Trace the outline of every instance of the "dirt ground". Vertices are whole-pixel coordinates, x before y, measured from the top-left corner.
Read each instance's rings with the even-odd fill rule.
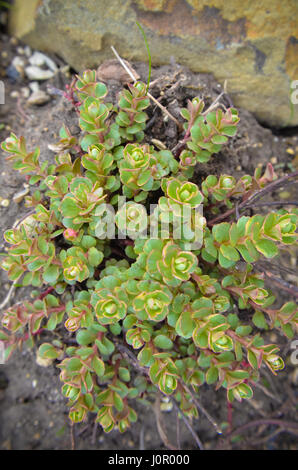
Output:
[[[152,407],[139,404],[137,410],[140,418],[123,436],[114,430],[106,436],[99,426],[94,426],[94,417],[89,415],[89,421],[71,428],[68,422],[66,401],[60,392],[59,370],[53,366],[45,368],[36,364],[36,348],[15,353],[7,364],[0,366],[0,449],[71,449],[74,441],[75,449],[165,449],[158,432]],[[256,387],[253,399],[246,402],[233,404],[233,427],[236,431],[230,439],[216,433],[206,418],[202,415],[192,424],[206,449],[296,449],[298,423],[296,410],[298,371],[291,362],[291,343],[274,332],[267,332],[268,341],[278,343],[287,368],[275,377],[263,369],[261,385],[267,394],[262,390]],[[50,101],[42,106],[28,106],[26,89],[30,81],[20,75],[14,77],[10,65],[15,56],[20,55],[25,46],[2,34],[0,56],[0,79],[5,83],[5,104],[0,106],[0,142],[12,131],[27,138],[28,148],[41,147],[41,160],[53,160],[53,153],[48,149],[48,145],[56,142],[59,130],[64,121],[73,134],[78,134],[77,116],[71,104],[59,95],[52,95]],[[198,183],[209,174],[231,174],[237,177],[252,173],[256,167],[271,161],[279,177],[297,167],[298,129],[278,131],[262,127],[249,112],[239,109],[240,121],[238,133],[210,163],[201,165],[196,176]],[[207,107],[223,89],[210,75],[195,74],[174,64],[153,69],[151,93],[175,116],[179,118],[179,108],[186,105],[187,100],[197,96],[204,97]],[[12,169],[1,154],[0,166],[0,253],[5,249],[3,233],[28,212],[23,202],[15,203],[12,198],[24,187],[25,179]],[[179,140],[176,124],[165,118],[154,104],[149,111],[150,117],[147,131],[148,141],[154,138],[163,142],[172,150]],[[223,389],[215,393],[212,388],[204,385],[201,389],[199,398],[218,423],[223,424],[227,421],[226,393]],[[169,441],[177,446],[177,413],[173,410],[162,413]],[[61,90],[70,82],[73,71],[59,72],[53,78],[40,83],[40,89],[47,91],[49,85]],[[185,425],[179,419],[180,445],[182,449],[195,449],[195,443]],[[278,262],[287,269],[295,272],[296,266],[295,252],[284,253]],[[114,74],[108,81],[111,97],[114,101],[122,85]],[[4,299],[10,286],[5,272],[0,271],[0,302]],[[147,80],[148,67],[144,63],[132,64],[143,80]],[[14,294],[11,304],[30,295],[30,289],[20,288]],[[295,282],[293,273],[285,274],[280,266],[272,269],[282,278]],[[286,199],[294,199],[298,191],[290,185]],[[258,419],[256,425],[239,432],[237,428]],[[276,288],[279,301],[288,300],[288,295]],[[59,57],[51,57],[62,70],[65,65]],[[232,96],[222,98],[227,107],[232,104]],[[279,427],[267,421],[275,419],[284,424]],[[6,207],[2,200],[8,200],[10,204]],[[296,426],[287,426],[288,421]]]

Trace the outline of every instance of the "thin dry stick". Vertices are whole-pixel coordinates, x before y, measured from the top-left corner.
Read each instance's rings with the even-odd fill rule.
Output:
[[[0,310],[2,310],[7,304],[8,303],[13,292],[17,283],[17,280],[15,280],[11,286],[9,290],[7,295],[3,301],[0,305]]]
[[[275,395],[270,392],[266,387],[259,383],[255,382],[253,382],[253,386],[260,389],[262,392],[273,400],[279,403],[281,403],[281,401],[278,396]]]
[[[223,92],[220,93],[214,101],[202,114],[204,116],[206,115],[214,109],[218,107],[219,103],[218,103],[220,99],[221,99],[223,95],[227,93],[227,80],[225,80],[224,83]]]
[[[171,444],[164,429],[164,426],[161,413],[160,404],[161,400],[160,399],[160,394],[158,393],[153,407],[157,426],[157,428],[159,435],[165,446],[171,450],[177,450],[177,448]]]
[[[179,451],[181,449],[180,434],[180,428],[179,413],[180,412],[176,411],[176,433],[177,447]]]
[[[137,359],[133,353],[124,345],[117,341],[115,344],[120,353],[138,370],[144,375],[146,376],[150,375],[147,369],[139,364]],[[181,411],[179,406],[173,397],[170,397],[171,401],[176,411],[180,413],[182,419],[187,427],[190,431],[193,437],[199,448],[199,449],[203,450],[203,445],[200,440],[186,416]],[[165,393],[164,395],[168,397]]]
[[[183,140],[179,141],[173,149],[171,150],[175,157],[178,158],[185,147],[188,140],[189,140],[192,126],[193,126],[193,122],[189,120],[188,128],[184,136]],[[227,82],[225,80],[224,87],[224,91],[221,93],[204,113],[202,113],[202,116],[204,116],[214,109],[219,106],[218,102],[223,95],[226,94],[226,84]]]
[[[295,286],[282,279],[275,276],[269,271],[265,271],[264,273],[266,278],[270,279],[272,282],[282,289],[290,294],[294,297],[298,297],[298,288]]]
[[[252,421],[245,424],[233,430],[227,437],[231,437],[240,433],[251,427],[253,427],[261,425],[275,425],[280,427],[284,429],[284,430],[288,430],[296,434],[298,434],[298,424],[294,422],[280,420],[278,419],[273,419],[267,418],[269,419],[261,419]]]
[[[162,112],[166,114],[170,119],[174,121],[180,130],[182,130],[182,125],[165,107],[159,103],[159,101],[148,92],[147,91],[147,95],[162,111]],[[137,80],[136,78],[130,69],[127,66],[119,55],[115,48],[112,45],[111,48],[116,57],[120,63],[133,80],[135,83]]]
[[[171,399],[172,402],[175,409],[176,409],[177,413],[179,413],[186,426],[189,430],[193,437],[197,445],[200,450],[204,450],[204,449],[203,445],[198,436],[191,425],[189,421],[184,414],[180,409],[179,406],[174,399]]]
[[[297,276],[297,272],[296,271],[292,269],[287,267],[280,264],[274,263],[271,260],[270,262],[266,261],[258,261],[256,265],[255,263],[255,266],[257,269],[262,268],[262,272],[263,271],[268,269],[268,267],[272,270],[280,271]]]
[[[95,445],[96,443],[96,438],[98,427],[98,423],[96,422],[94,422],[93,428],[91,441],[92,445]]]
[[[222,431],[219,426],[215,420],[203,406],[193,394],[189,388],[186,385],[182,384],[187,393],[191,396],[193,402],[197,407],[204,415],[209,421],[213,426],[218,434],[222,434]]]
[[[269,184],[264,188],[263,188],[252,195],[246,200],[237,205],[238,210],[243,209],[249,207],[254,207],[255,201],[261,198],[266,194],[275,190],[287,183],[289,179],[298,177],[298,171],[289,174]],[[212,219],[208,222],[208,226],[212,226],[220,221],[225,219],[231,215],[235,212],[235,208],[232,208],[224,213]]]
[[[75,446],[74,431],[74,424],[72,421],[70,424],[70,432],[71,446],[71,450],[75,450]]]
[[[35,210],[35,209],[28,212],[19,220],[14,223],[13,228],[16,228],[28,217],[34,214],[35,214]]]
[[[252,205],[254,206],[247,206],[246,208],[254,207],[271,206],[284,206],[291,205],[298,206],[298,201],[270,201],[268,202],[261,202],[254,204]]]
[[[142,426],[140,431],[139,442],[139,450],[145,450],[144,433],[144,426]]]

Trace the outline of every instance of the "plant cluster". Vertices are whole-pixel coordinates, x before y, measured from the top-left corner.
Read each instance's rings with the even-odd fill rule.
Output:
[[[186,417],[198,417],[198,411],[190,392],[198,393],[204,383],[226,389],[228,401],[250,399],[263,363],[275,374],[285,366],[277,347],[264,341],[262,333],[269,328],[277,328],[289,338],[293,338],[298,316],[297,306],[291,300],[279,308],[271,307],[276,298],[265,288],[263,275],[254,270],[254,263],[261,257],[272,258],[278,255],[280,248],[295,243],[296,211],[276,210],[265,215],[241,216],[236,221],[211,223],[214,217],[248,198],[277,177],[269,165],[263,175],[258,169],[253,177],[247,175],[237,180],[231,175],[210,175],[198,185],[193,173],[198,163],[207,162],[236,132],[239,117],[235,108],[204,111],[204,102],[196,97],[180,112],[185,121],[184,148],[178,153],[157,149],[145,141],[148,101],[145,83],[138,82],[122,91],[117,105],[106,103],[107,87],[96,81],[96,72],[88,70],[75,82],[82,139],[78,141],[64,125],[60,132],[60,141],[52,147],[56,153],[54,164],[39,161],[39,149],[29,152],[24,138],[12,134],[1,145],[15,169],[28,177],[29,184],[37,187],[26,199],[26,206],[32,208],[32,213],[3,236],[10,247],[1,264],[9,279],[25,286],[34,286],[33,299],[7,308],[3,314],[0,338],[5,344],[7,358],[19,345],[33,343],[34,337],[46,330],[65,329],[72,335],[41,344],[38,353],[42,359],[56,360],[61,371],[62,393],[68,399],[70,419],[75,422],[83,421],[88,412],[96,413],[96,419],[107,433],[116,427],[122,432],[137,419],[133,402],[146,399],[157,391],[175,398]],[[107,205],[114,209],[115,237],[104,237],[107,223]],[[244,309],[250,313],[246,323],[241,313]],[[146,232],[149,225],[154,228],[154,237]],[[200,244],[195,243],[198,230],[201,234]],[[154,211],[149,211],[150,204],[155,204]],[[204,206],[204,215],[197,209]]]

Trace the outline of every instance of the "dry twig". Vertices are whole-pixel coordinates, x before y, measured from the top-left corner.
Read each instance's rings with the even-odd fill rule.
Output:
[[[148,92],[147,91],[147,96],[161,109],[163,113],[167,115],[171,120],[173,120],[178,127],[178,129],[182,130],[182,125],[165,107],[159,103],[159,101]],[[116,50],[112,45],[111,48],[113,52],[117,58],[120,63],[133,80],[135,82],[137,81],[136,77],[135,77],[130,69],[129,69]]]

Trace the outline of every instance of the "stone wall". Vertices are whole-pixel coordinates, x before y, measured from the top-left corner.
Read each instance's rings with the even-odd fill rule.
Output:
[[[34,48],[58,54],[77,70],[96,67],[104,60],[112,57],[110,46],[114,45],[121,55],[131,61],[147,61],[147,55],[144,41],[135,21],[144,28],[150,47],[153,65],[169,63],[171,58],[195,71],[212,73],[221,84],[228,79],[228,90],[235,104],[252,111],[261,122],[278,127],[298,125],[298,105],[293,105],[291,118],[290,93],[291,82],[298,79],[298,0],[292,0],[25,0],[15,0],[10,20],[10,32]]]

